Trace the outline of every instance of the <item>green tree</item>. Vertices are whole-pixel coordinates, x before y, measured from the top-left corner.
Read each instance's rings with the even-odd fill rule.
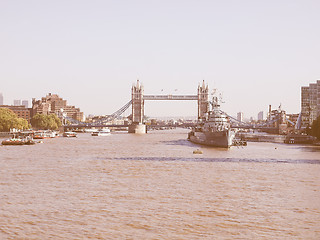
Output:
[[[311,135],[315,137],[319,140],[320,140],[320,116],[315,120],[314,120],[311,127],[310,134]]]
[[[34,128],[43,129],[57,130],[61,125],[61,122],[59,118],[54,114],[47,115],[41,114],[37,114],[31,119],[31,123]]]
[[[11,131],[9,130],[13,128],[24,130],[22,129],[28,129],[29,127],[28,121],[22,118],[18,118],[18,116],[11,110],[7,108],[0,108],[0,131],[5,132]]]
[[[32,127],[37,128],[43,128],[44,124],[45,126],[45,122],[44,115],[42,114],[37,114],[31,119],[31,123]]]

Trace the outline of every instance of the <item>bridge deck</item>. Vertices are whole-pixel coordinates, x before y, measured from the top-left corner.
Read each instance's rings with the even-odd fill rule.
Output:
[[[145,95],[143,96],[144,100],[198,100],[198,95]]]

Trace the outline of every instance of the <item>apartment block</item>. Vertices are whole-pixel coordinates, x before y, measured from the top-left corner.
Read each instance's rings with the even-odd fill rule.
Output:
[[[305,128],[312,125],[312,123],[320,114],[320,80],[316,80],[318,81],[315,83],[310,83],[308,87],[306,86],[301,87],[301,120],[302,128]]]
[[[32,114],[34,115],[38,113],[47,115],[50,114],[55,114],[58,116],[60,116],[62,112],[66,114],[68,118],[69,117],[82,122],[84,114],[79,110],[81,109],[74,107],[76,106],[71,106],[67,105],[67,100],[60,98],[57,94],[53,94],[49,93],[46,97],[42,97],[41,100],[37,100],[33,99],[32,102]]]

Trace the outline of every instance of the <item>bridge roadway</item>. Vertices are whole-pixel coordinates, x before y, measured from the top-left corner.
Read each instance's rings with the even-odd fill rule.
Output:
[[[198,95],[144,95],[143,98],[145,100],[198,100]]]

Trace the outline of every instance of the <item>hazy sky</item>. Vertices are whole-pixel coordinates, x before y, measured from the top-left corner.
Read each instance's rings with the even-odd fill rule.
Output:
[[[14,99],[39,99],[49,93],[57,93],[71,105],[78,107],[86,114],[111,114],[129,101],[131,97],[131,86],[138,78],[144,84],[145,94],[196,94],[198,84],[205,80],[210,89],[217,88],[222,92],[225,103],[222,108],[233,116],[239,111],[244,112],[245,117],[256,116],[259,111],[267,111],[269,103],[275,108],[281,103],[283,108],[289,113],[298,113],[300,109],[300,87],[320,79],[320,0],[312,0],[225,1],[183,0],[133,0],[129,1],[119,0],[50,0],[0,0],[0,90],[3,94],[5,104],[12,104]],[[146,116],[188,116],[197,114],[197,103],[192,101],[188,102],[159,101],[146,103]]]

